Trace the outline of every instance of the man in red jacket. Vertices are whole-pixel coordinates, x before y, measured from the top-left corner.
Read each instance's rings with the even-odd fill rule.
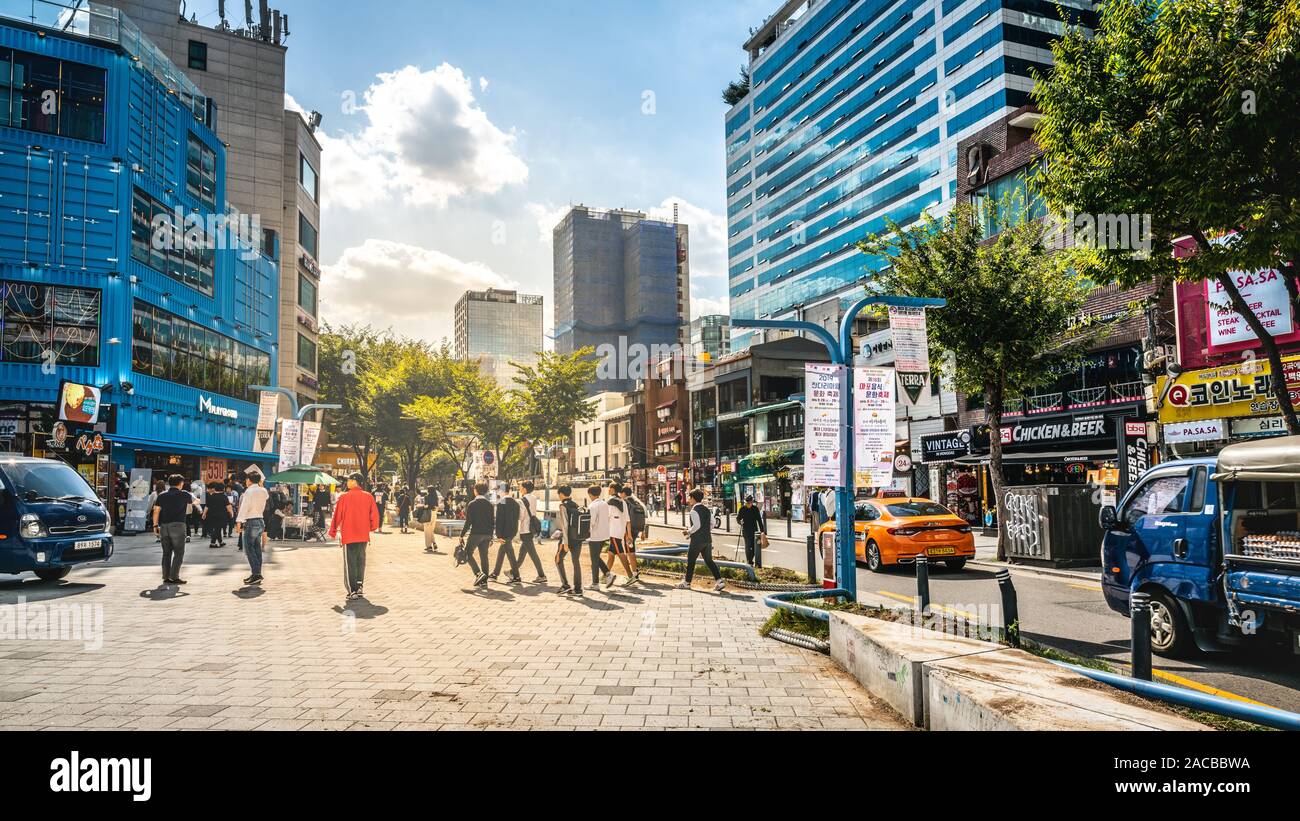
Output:
[[[364,478],[360,472],[351,474],[347,479],[348,489],[337,501],[329,533],[331,538],[340,533],[345,553],[345,581],[348,601],[362,596],[365,566],[365,552],[371,533],[379,528],[379,513],[374,497],[360,486]]]

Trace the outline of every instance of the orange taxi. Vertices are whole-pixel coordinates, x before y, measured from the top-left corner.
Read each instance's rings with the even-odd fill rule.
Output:
[[[856,500],[856,558],[874,572],[881,572],[888,566],[914,564],[918,555],[925,554],[930,562],[942,561],[951,570],[961,570],[975,555],[974,536],[968,523],[938,503],[925,498],[873,498]],[[820,534],[835,533],[833,520],[821,527]]]

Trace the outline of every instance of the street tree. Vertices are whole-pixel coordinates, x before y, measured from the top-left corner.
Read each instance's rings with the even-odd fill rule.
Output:
[[[448,398],[457,396],[465,381],[477,376],[472,366],[456,360],[447,344],[436,347],[424,341],[405,338],[399,338],[387,367],[375,373],[376,415],[383,427],[378,435],[398,463],[400,474],[408,486],[416,485],[428,459],[440,446],[426,434],[424,420],[407,412],[413,403],[422,398]]]
[[[362,473],[368,477],[371,464],[380,460],[384,450],[383,425],[377,413],[376,374],[382,371],[393,350],[392,340],[388,336],[364,325],[354,324],[333,328],[325,323],[319,336],[317,368],[321,401],[343,405],[340,411],[330,415],[328,422],[328,439],[351,449],[357,458]]]
[[[1128,0],[1103,4],[1096,33],[1072,29],[1053,43],[1054,67],[1036,84],[1035,99],[1043,115],[1035,136],[1045,153],[1032,185],[1054,213],[1066,215],[1066,229],[1092,228],[1085,240],[1094,252],[1082,269],[1093,281],[1130,286],[1159,276],[1166,282],[1217,282],[1228,300],[1222,307],[1238,314],[1259,342],[1270,364],[1272,393],[1292,435],[1300,432],[1300,424],[1284,380],[1279,348],[1243,295],[1233,272],[1281,271],[1294,316],[1300,315],[1300,299],[1294,274],[1300,267],[1300,116],[1300,3],[1295,0]],[[1143,253],[1096,230],[1100,225],[1120,223],[1149,220],[1149,235],[1142,238]]]
[[[520,423],[524,434],[531,444],[553,446],[569,441],[577,423],[589,421],[595,416],[595,409],[587,398],[588,389],[595,380],[598,362],[594,348],[588,347],[567,354],[546,351],[540,352],[536,364],[515,364],[517,372],[514,391],[518,397]]]
[[[1096,330],[1080,319],[1090,286],[1070,269],[1070,254],[1054,252],[1045,241],[1049,227],[1041,220],[1026,220],[1023,204],[989,203],[983,212],[964,202],[939,219],[929,214],[906,229],[890,221],[887,234],[871,236],[859,246],[863,252],[881,257],[888,266],[871,279],[872,291],[948,300],[945,308],[931,312],[928,321],[933,361],[946,361],[945,374],[960,392],[985,397],[989,430],[990,471],[997,510],[1004,511],[1005,478],[1000,434],[1004,401],[1051,381],[1095,339]],[[999,536],[998,556],[1005,558],[1004,538]],[[991,239],[985,238],[985,218],[994,231]]]

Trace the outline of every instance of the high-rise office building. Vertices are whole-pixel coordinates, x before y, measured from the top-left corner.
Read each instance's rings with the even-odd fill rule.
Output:
[[[600,211],[578,206],[571,209],[554,230],[554,311],[556,351],[566,354],[590,345],[605,359],[600,376],[591,389],[593,395],[606,391],[623,392],[634,390],[639,368],[650,366],[648,353],[644,362],[636,362],[638,346],[649,352],[652,348],[684,350],[689,342],[689,227],[679,223],[648,219],[646,213],[622,210]]]
[[[731,338],[730,317],[726,315],[706,315],[692,320],[690,327],[690,354],[696,358],[711,361],[715,361],[728,355],[731,350]]]
[[[1028,102],[1033,72],[1048,70],[1052,60],[1049,43],[1065,31],[1061,16],[1095,27],[1093,3],[1079,0],[787,0],[743,44],[749,56],[750,86],[725,116],[730,305],[733,318],[798,318],[830,325],[838,320],[842,305],[861,293],[863,280],[885,263],[861,254],[855,244],[871,234],[886,232],[888,218],[906,227],[929,208],[941,213],[954,202],[957,141]],[[732,341],[740,348],[756,340],[752,332],[738,332]]]
[[[297,393],[300,404],[316,401],[318,384],[317,357],[320,276],[319,255],[321,150],[312,133],[320,119],[314,114],[307,120],[285,106],[287,41],[290,36],[289,17],[263,1],[238,8],[242,21],[221,19],[209,26],[184,18],[180,0],[103,0],[102,4],[119,8],[137,23],[144,34],[203,91],[215,106],[215,130],[228,149],[229,204],[244,213],[258,217],[268,248],[273,240],[279,247],[278,373],[272,376],[278,385]],[[288,416],[288,401],[281,404],[281,414]]]
[[[515,291],[489,289],[485,291],[467,291],[455,305],[453,355],[460,361],[478,361],[483,374],[504,389],[516,389],[514,379],[518,372],[516,365],[530,365],[536,363],[543,346],[543,296],[519,294]]]

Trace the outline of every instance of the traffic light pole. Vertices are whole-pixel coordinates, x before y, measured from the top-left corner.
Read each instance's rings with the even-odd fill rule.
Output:
[[[843,462],[840,485],[836,490],[836,585],[848,593],[853,600],[857,601],[857,586],[855,536],[855,472],[853,379],[850,371],[843,383],[848,388],[842,395],[842,411],[839,441]],[[831,364],[851,368],[854,354],[852,335],[854,324],[859,314],[868,307],[875,305],[918,308],[941,308],[946,306],[947,300],[925,298],[881,295],[861,298],[849,308],[842,320],[838,339],[823,327],[809,322],[792,320],[732,319],[732,327],[745,328],[790,330],[808,334],[822,342],[827,349]]]

